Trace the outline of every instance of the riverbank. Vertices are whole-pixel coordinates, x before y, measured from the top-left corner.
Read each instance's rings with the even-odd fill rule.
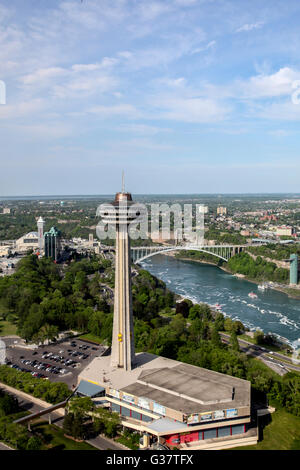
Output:
[[[211,306],[220,304],[222,313],[235,321],[241,321],[249,331],[261,330],[266,334],[273,334],[284,342],[290,345],[299,338],[300,324],[300,304],[298,299],[289,298],[277,289],[267,289],[263,291],[257,290],[253,282],[252,286],[245,278],[239,278],[228,271],[226,266],[220,269],[210,260],[204,263],[199,264],[200,260],[190,264],[191,259],[186,256],[182,258],[160,254],[142,263],[144,269],[148,270],[151,274],[165,282],[168,289],[178,295],[180,299],[186,298],[196,303],[205,303]],[[256,299],[249,299],[249,293],[252,290],[258,294]]]
[[[171,252],[167,253],[163,253],[164,256],[169,256],[182,261],[190,261],[202,264],[209,265],[217,267],[225,272],[234,276],[239,279],[242,279],[253,283],[259,286],[262,282],[248,277],[242,274],[238,273],[234,273],[222,265],[220,266],[216,263],[209,261],[190,258],[183,255],[178,254]],[[300,300],[300,288],[291,288],[287,286],[269,285],[268,284],[268,288],[276,290],[285,294],[290,298],[297,300]],[[264,281],[269,283],[271,281]]]

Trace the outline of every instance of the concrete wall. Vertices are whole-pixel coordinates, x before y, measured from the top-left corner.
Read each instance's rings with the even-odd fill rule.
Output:
[[[35,403],[35,404],[44,408],[48,408],[54,405],[52,404],[44,401],[26,393],[22,391],[16,389],[0,382],[0,388],[21,398],[22,399]],[[64,408],[55,410],[55,413],[58,413],[64,416]]]

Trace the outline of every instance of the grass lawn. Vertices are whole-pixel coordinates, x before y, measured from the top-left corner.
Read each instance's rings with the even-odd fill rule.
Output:
[[[104,341],[97,336],[96,336],[92,334],[86,334],[79,337],[77,338],[79,339],[86,340],[92,342],[96,344],[103,344]]]
[[[133,450],[139,450],[139,443],[134,442],[134,440],[129,438],[124,437],[126,436],[122,436],[115,439],[116,441]]]
[[[17,327],[12,323],[5,320],[4,321],[2,317],[0,317],[0,336],[15,335],[16,335]]]
[[[46,422],[38,422],[31,426],[33,432],[43,436],[41,437],[45,443],[42,450],[98,450],[92,446],[85,442],[77,442],[64,436],[63,430],[54,425],[50,425]]]
[[[271,422],[264,427],[263,432],[263,440],[256,445],[252,446],[239,447],[230,450],[300,450],[300,418],[288,413],[283,409],[277,409],[271,416]],[[260,417],[260,423],[263,418],[264,417]]]
[[[15,324],[14,325],[14,320],[16,320],[16,316],[5,307],[3,305],[1,301],[0,304],[0,336],[12,335],[16,335],[17,328]],[[8,321],[4,319],[9,313],[12,321]]]

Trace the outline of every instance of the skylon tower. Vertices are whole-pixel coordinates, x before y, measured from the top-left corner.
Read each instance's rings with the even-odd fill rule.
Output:
[[[114,202],[102,205],[100,212],[103,222],[115,227],[115,248],[116,252],[115,259],[115,281],[113,329],[111,355],[111,367],[117,367],[127,371],[131,370],[135,364],[134,332],[133,327],[132,297],[131,284],[131,264],[130,247],[129,224],[136,221],[142,217],[142,210],[140,206],[132,201],[132,197],[130,193],[124,191],[124,182],[122,191],[116,194]]]

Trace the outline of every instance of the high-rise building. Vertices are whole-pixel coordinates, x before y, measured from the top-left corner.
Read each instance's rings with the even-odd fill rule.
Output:
[[[135,364],[134,334],[133,327],[132,298],[131,287],[131,269],[130,240],[128,232],[129,224],[141,217],[141,213],[133,203],[131,194],[127,193],[123,191],[116,194],[114,202],[110,204],[103,205],[100,214],[103,221],[115,227],[116,239],[115,245],[116,249],[115,266],[115,285],[113,330],[111,354],[111,366],[121,368],[124,370],[131,370]]]
[[[45,256],[51,258],[55,261],[59,260],[58,259],[61,247],[60,240],[61,236],[61,232],[55,227],[53,227],[49,230],[50,231],[45,233],[44,238],[44,244]]]
[[[39,217],[38,222],[37,220],[38,234],[38,245],[40,250],[43,250],[44,248],[44,228],[45,222],[42,217]]]
[[[224,207],[221,206],[217,208],[217,215],[219,215],[223,216],[227,214],[227,209],[228,208]]]
[[[291,254],[290,257],[290,284],[292,285],[296,285],[298,282],[298,258],[297,254]]]

